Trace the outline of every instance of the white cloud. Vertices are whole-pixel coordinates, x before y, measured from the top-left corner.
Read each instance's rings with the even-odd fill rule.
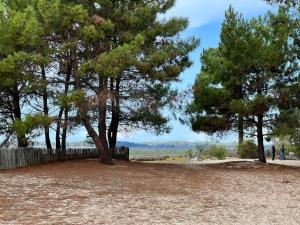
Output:
[[[190,22],[190,28],[200,27],[208,23],[222,20],[224,17],[225,10],[227,10],[230,4],[237,10],[242,13],[247,18],[255,16],[262,14],[272,8],[262,0],[177,0],[176,5],[167,13],[167,17],[173,17],[173,16],[189,18]]]

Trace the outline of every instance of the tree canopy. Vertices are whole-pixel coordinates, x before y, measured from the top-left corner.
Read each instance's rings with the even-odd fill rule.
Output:
[[[288,88],[295,83],[294,63],[291,58],[292,54],[289,41],[294,25],[286,8],[281,7],[276,15],[270,13],[265,16],[247,21],[240,16],[231,8],[226,12],[225,20],[222,27],[221,41],[219,47],[215,49],[205,50],[202,56],[202,60],[203,66],[194,87],[195,93],[194,101],[191,105],[189,111],[191,115],[191,120],[192,126],[195,131],[227,131],[237,128],[241,129],[251,136],[256,136],[258,144],[259,161],[265,162],[264,145],[264,136],[270,135],[276,126],[280,110],[281,104],[284,100],[284,90]]]
[[[159,133],[168,131],[168,118],[163,115],[163,108],[170,106],[176,95],[176,90],[172,90],[170,83],[178,80],[179,74],[192,64],[188,56],[191,51],[197,47],[199,41],[194,38],[183,40],[178,35],[188,27],[188,20],[183,18],[159,19],[158,14],[163,14],[174,5],[175,0],[151,1],[122,1],[100,0],[95,1],[41,0],[16,0],[10,1],[2,0],[0,6],[1,20],[0,29],[1,33],[0,42],[0,82],[1,87],[0,112],[1,134],[6,135],[7,140],[17,138],[19,147],[26,147],[31,135],[38,135],[44,132],[47,148],[52,148],[50,137],[50,129],[56,130],[56,148],[65,148],[68,130],[80,125],[84,126],[98,149],[102,162],[111,163],[110,149],[116,146],[117,134],[122,127],[133,128],[152,129]]]

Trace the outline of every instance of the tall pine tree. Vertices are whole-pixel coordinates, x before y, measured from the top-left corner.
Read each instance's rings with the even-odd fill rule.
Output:
[[[290,34],[290,27],[288,26],[290,19],[286,11],[281,7],[277,15],[268,14],[263,18],[253,19],[250,21],[243,21],[231,8],[226,14],[226,18],[223,25],[221,41],[219,48],[215,50],[206,51],[204,59],[212,59],[208,65],[206,60],[204,66],[195,85],[195,99],[191,106],[191,121],[194,129],[202,131],[210,126],[215,127],[220,126],[223,131],[232,129],[232,123],[239,124],[239,118],[243,118],[245,130],[257,138],[259,158],[260,162],[266,162],[264,150],[264,136],[269,135],[275,127],[279,112],[280,93],[283,87],[287,87],[290,83],[289,79],[292,75],[287,70],[287,65],[289,62],[289,55],[288,38]],[[206,122],[203,129],[202,119]],[[212,115],[214,121],[209,120]],[[278,87],[280,82],[281,88]]]

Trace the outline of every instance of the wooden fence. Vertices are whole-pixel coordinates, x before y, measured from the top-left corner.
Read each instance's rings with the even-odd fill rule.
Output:
[[[0,170],[12,169],[34,165],[38,165],[40,164],[58,161],[72,160],[79,159],[87,159],[98,158],[99,154],[95,148],[78,148],[63,150],[55,150],[36,148],[19,148],[15,149],[0,149]],[[118,159],[129,160],[129,149],[124,147],[120,147],[122,148],[117,148],[112,151],[113,157],[114,159]]]

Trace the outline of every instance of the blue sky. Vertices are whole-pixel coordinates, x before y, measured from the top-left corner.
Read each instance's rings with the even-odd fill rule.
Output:
[[[178,86],[182,89],[186,89],[192,86],[195,80],[196,75],[199,73],[201,67],[200,60],[200,55],[204,48],[216,47],[218,45],[221,26],[224,16],[225,10],[227,10],[230,4],[246,18],[250,18],[265,14],[269,10],[275,9],[268,5],[262,0],[177,0],[176,6],[169,11],[165,17],[184,17],[190,19],[190,27],[184,32],[183,36],[188,37],[193,36],[201,39],[201,46],[191,54],[191,58],[194,62],[193,66],[184,72],[181,76],[182,82]],[[169,134],[157,136],[153,134],[142,131],[138,131],[129,133],[122,133],[118,136],[120,141],[144,142],[151,141],[155,141],[159,142],[164,141],[191,141],[195,142],[204,141],[211,141],[212,138],[204,134],[198,134],[191,131],[189,127],[182,125],[178,122],[173,120],[170,124],[174,130]],[[82,128],[76,132],[77,134],[69,137],[69,141],[80,141],[85,140],[86,131]],[[226,142],[236,141],[236,137],[235,134],[231,134],[224,137],[219,141]]]

